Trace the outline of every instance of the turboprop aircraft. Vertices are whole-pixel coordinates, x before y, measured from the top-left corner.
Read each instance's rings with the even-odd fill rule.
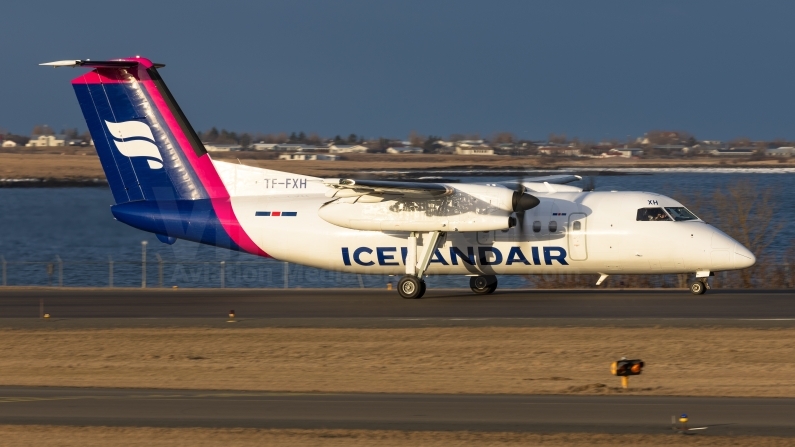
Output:
[[[586,191],[570,185],[578,176],[552,176],[526,181],[482,184],[436,183],[313,177],[213,160],[167,88],[157,69],[164,67],[140,56],[105,61],[71,60],[41,64],[58,67],[84,67],[93,69],[71,81],[116,203],[110,209],[116,220],[156,235],[160,241],[171,244],[179,238],[314,267],[361,274],[403,275],[396,290],[404,298],[419,298],[425,293],[425,275],[467,275],[473,293],[490,294],[497,288],[497,275],[599,274],[598,286],[611,274],[694,274],[689,291],[700,295],[710,288],[706,279],[715,272],[750,267],[756,262],[753,253],[719,230],[701,220],[676,200],[651,192]]]

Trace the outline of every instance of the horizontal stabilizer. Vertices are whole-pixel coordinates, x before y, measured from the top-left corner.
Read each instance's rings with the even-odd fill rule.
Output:
[[[84,60],[64,60],[38,64],[41,66],[62,67],[97,67],[118,68],[133,67],[139,63],[134,60],[120,60],[98,61],[94,61],[88,59]],[[165,66],[164,64],[152,64],[156,68],[161,68]]]

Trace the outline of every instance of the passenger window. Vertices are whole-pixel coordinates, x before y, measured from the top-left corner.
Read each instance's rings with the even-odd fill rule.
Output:
[[[576,231],[580,231],[581,229],[581,222],[577,221],[576,220],[573,224],[573,230]]]
[[[671,219],[663,209],[664,208],[642,208],[637,210],[637,221],[671,221]]]
[[[550,221],[549,224],[549,232],[551,233],[555,233],[557,230],[557,222],[555,221]]]
[[[541,227],[542,225],[540,221],[534,221],[533,224],[533,232],[538,233],[541,231]]]

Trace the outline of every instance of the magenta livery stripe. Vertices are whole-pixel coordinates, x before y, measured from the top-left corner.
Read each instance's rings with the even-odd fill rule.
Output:
[[[192,149],[189,141],[174,117],[161,94],[145,71],[139,69],[139,75],[147,77],[138,81],[146,90],[177,141],[180,147],[208,193],[214,210],[222,226],[232,240],[244,251],[261,256],[269,257],[269,255],[259,248],[241,226],[232,208],[230,196],[215,168],[209,156],[198,157]],[[128,60],[135,60],[148,69],[153,64],[148,59],[127,59]]]

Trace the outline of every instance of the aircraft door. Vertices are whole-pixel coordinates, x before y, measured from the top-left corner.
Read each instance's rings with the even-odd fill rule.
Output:
[[[572,260],[579,261],[587,260],[586,238],[586,215],[582,213],[572,213],[569,217],[568,239],[569,249],[569,255]]]

